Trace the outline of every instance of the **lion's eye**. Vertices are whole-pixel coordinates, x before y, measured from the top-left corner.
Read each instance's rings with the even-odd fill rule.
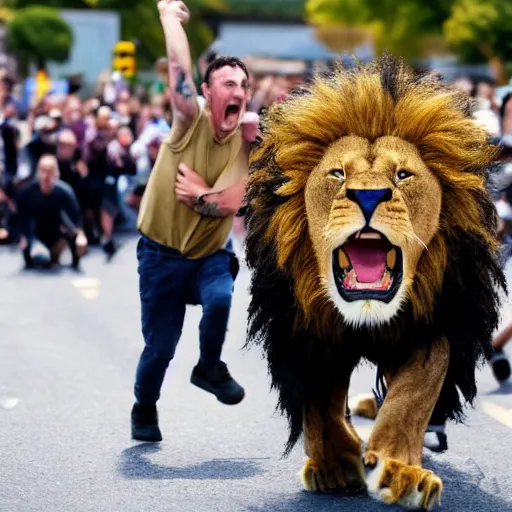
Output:
[[[414,175],[410,172],[406,170],[401,170],[397,172],[396,176],[399,181],[404,180]]]
[[[332,169],[329,174],[338,179],[345,179],[345,173],[343,169]]]

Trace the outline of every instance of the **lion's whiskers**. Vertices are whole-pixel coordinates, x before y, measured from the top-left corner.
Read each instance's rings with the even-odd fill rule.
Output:
[[[427,252],[429,251],[428,246],[413,232],[405,232],[404,234],[410,239],[422,246]]]

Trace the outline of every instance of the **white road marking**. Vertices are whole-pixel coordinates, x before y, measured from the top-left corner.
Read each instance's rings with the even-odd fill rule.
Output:
[[[4,409],[12,409],[19,403],[19,399],[17,398],[11,397],[13,398],[4,398],[0,399],[0,406]]]
[[[485,413],[489,416],[510,428],[512,428],[512,409],[508,409],[499,405],[486,401],[482,401],[482,407]]]
[[[72,280],[72,284],[81,294],[85,299],[89,300],[93,300],[99,297],[100,291],[100,287],[101,283],[100,279],[96,278],[80,278]]]

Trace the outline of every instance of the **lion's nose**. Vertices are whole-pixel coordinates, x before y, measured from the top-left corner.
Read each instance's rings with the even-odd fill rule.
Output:
[[[378,204],[391,200],[392,196],[392,190],[388,187],[383,189],[366,189],[362,190],[354,189],[347,189],[346,195],[348,199],[358,204],[364,215],[367,224],[368,224]]]

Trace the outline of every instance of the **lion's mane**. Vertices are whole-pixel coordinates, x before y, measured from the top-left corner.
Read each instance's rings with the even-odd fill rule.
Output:
[[[302,432],[303,409],[313,406],[327,410],[332,393],[345,384],[362,357],[376,364],[380,370],[393,372],[410,358],[414,350],[444,336],[449,340],[451,354],[448,372],[437,407],[438,413],[455,420],[463,420],[463,405],[456,388],[470,405],[476,395],[475,368],[491,355],[491,337],[499,322],[500,288],[505,289],[505,279],[496,256],[496,219],[494,206],[484,187],[487,169],[496,156],[484,133],[470,118],[470,99],[462,92],[445,86],[438,77],[414,74],[402,61],[385,53],[374,62],[354,69],[338,69],[328,77],[317,76],[313,81],[270,108],[264,120],[262,141],[252,152],[248,197],[246,254],[249,267],[252,271],[248,340],[261,344],[266,354],[273,386],[279,393],[278,406],[288,417],[290,429],[287,452],[293,447]],[[420,259],[407,306],[386,326],[370,328],[353,328],[348,326],[328,298],[320,280],[306,215],[304,189],[310,172],[316,166],[331,143],[345,135],[355,135],[373,141],[382,136],[394,135],[414,144],[442,186],[442,207],[438,232]]]

